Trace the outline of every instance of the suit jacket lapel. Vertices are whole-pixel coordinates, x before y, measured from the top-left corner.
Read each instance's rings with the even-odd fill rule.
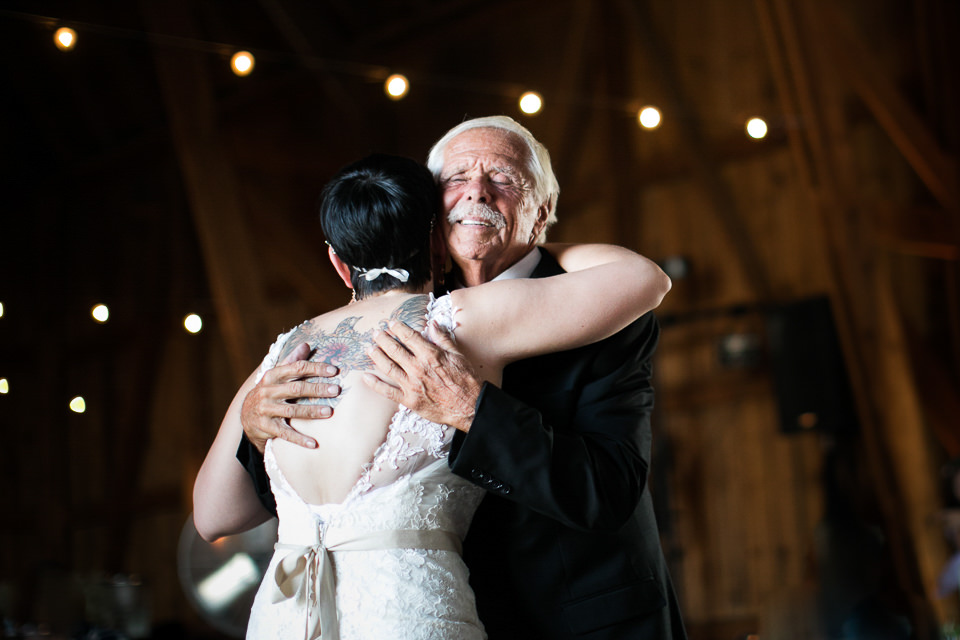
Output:
[[[538,247],[541,257],[540,261],[530,277],[533,278],[542,278],[560,274],[565,272],[553,256],[547,251],[541,247]]]

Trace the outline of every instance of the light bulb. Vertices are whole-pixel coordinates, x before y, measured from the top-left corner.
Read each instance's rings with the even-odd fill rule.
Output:
[[[409,85],[407,78],[399,74],[393,74],[385,82],[384,87],[386,94],[393,100],[400,100],[408,93]]]
[[[234,54],[231,60],[231,67],[234,73],[238,76],[245,76],[251,73],[255,64],[255,60],[252,54],[246,51],[241,51]]]
[[[56,45],[60,50],[65,51],[71,50],[75,46],[76,40],[76,32],[72,29],[65,27],[57,29],[54,35],[54,40]]]
[[[542,98],[538,93],[530,91],[523,94],[519,101],[519,105],[522,112],[529,115],[537,114],[543,108],[543,102]]]
[[[660,111],[656,108],[652,106],[645,106],[638,113],[638,121],[641,126],[647,129],[654,129],[660,126],[662,120]]]

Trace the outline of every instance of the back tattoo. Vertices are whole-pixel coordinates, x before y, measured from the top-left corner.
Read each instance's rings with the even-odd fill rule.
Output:
[[[343,380],[351,371],[374,369],[374,363],[365,353],[372,344],[375,331],[386,329],[389,322],[393,320],[404,323],[416,331],[422,332],[426,324],[428,295],[416,295],[407,299],[392,311],[387,319],[381,319],[377,326],[364,332],[357,331],[355,326],[364,316],[351,316],[344,319],[332,330],[326,330],[317,326],[311,318],[296,328],[285,343],[278,361],[284,360],[296,347],[305,341],[311,348],[310,361],[328,363],[339,368],[337,377],[325,379],[328,383],[341,385],[341,394],[334,398],[301,399],[296,402],[303,404],[317,404],[335,407],[350,388],[343,386]],[[316,382],[319,378],[310,378],[309,382]]]

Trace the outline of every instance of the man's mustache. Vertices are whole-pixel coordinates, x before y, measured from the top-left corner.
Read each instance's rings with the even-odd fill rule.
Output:
[[[506,225],[506,221],[502,214],[485,203],[479,202],[465,202],[461,201],[448,213],[447,219],[450,224],[454,224],[468,218],[481,220],[490,224],[497,229],[503,229]]]

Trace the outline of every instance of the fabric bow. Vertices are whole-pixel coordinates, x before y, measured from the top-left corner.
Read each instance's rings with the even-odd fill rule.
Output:
[[[382,275],[387,274],[392,276],[401,282],[406,282],[409,277],[409,271],[402,269],[383,268],[365,269],[358,268],[359,273],[368,281],[372,281]]]
[[[328,550],[324,545],[302,546],[277,543],[276,549],[289,549],[290,553],[278,563],[275,574],[275,586],[272,602],[277,603],[286,599],[294,598],[300,608],[306,611],[305,640],[318,640],[322,636],[323,640],[339,640],[339,631],[336,607],[334,576]]]
[[[276,603],[292,598],[306,613],[305,640],[339,640],[339,626],[336,606],[335,577],[330,556],[330,551],[363,551],[389,549],[408,549],[441,550],[462,554],[461,540],[455,533],[441,530],[388,530],[363,533],[352,537],[327,536],[327,544],[301,545],[278,543],[274,547],[291,551],[278,564],[275,572],[272,602]]]

